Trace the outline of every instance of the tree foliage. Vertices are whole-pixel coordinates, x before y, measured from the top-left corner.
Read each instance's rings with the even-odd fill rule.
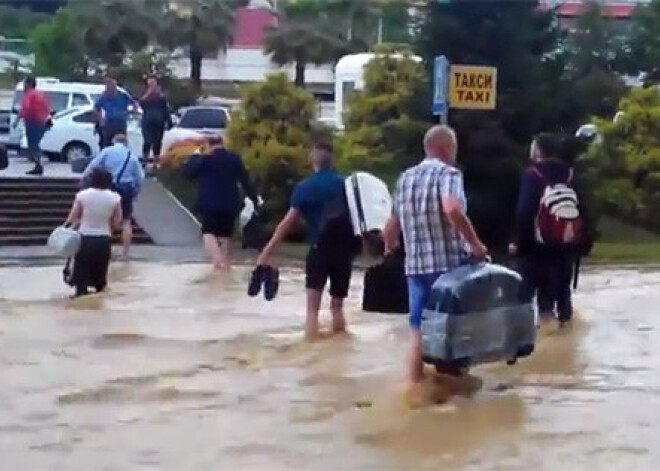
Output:
[[[35,57],[35,74],[40,75],[55,76],[67,80],[84,79],[88,74],[90,66],[90,61],[84,45],[84,40],[79,27],[78,18],[72,10],[64,8],[57,11],[49,22],[43,23],[34,28],[30,36],[30,45]]]
[[[596,121],[601,137],[590,149],[585,160],[585,164],[593,174],[592,180],[596,186],[596,194],[607,212],[639,225],[656,230],[660,230],[657,214],[660,209],[660,94],[656,87],[632,89],[621,101],[619,108],[624,114],[616,122],[604,119]]]
[[[351,99],[345,116],[346,132],[337,138],[337,144],[340,166],[346,169],[357,169],[373,171],[390,176],[394,175],[411,163],[419,159],[422,154],[421,144],[423,134],[428,126],[428,83],[423,65],[416,61],[410,53],[396,54],[391,50],[383,49],[366,65],[364,75],[364,89],[356,92]]]
[[[284,74],[270,74],[264,82],[247,86],[241,91],[242,99],[240,108],[232,114],[227,133],[228,146],[241,153],[251,173],[256,179],[261,193],[267,203],[267,211],[280,216],[287,207],[288,199],[294,185],[310,170],[308,155],[312,143],[315,138],[328,138],[321,130],[319,135],[313,125],[315,117],[315,103],[312,95],[292,84]]]

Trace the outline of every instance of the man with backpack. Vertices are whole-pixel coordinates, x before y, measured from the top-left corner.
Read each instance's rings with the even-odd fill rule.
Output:
[[[343,308],[345,299],[348,295],[355,249],[350,221],[346,230],[330,222],[333,218],[329,216],[334,205],[341,201],[345,191],[344,178],[333,169],[333,149],[327,144],[317,144],[312,148],[311,157],[314,173],[297,184],[292,194],[290,208],[275,230],[270,240],[258,257],[255,275],[262,267],[268,267],[270,257],[281,243],[293,230],[300,219],[305,219],[310,247],[306,260],[305,271],[306,278],[307,304],[305,335],[306,339],[311,340],[318,338],[320,333],[318,318],[324,288],[329,279],[331,301],[332,325],[333,333],[345,332],[346,326]]]
[[[123,258],[127,261],[132,240],[132,220],[134,200],[139,193],[144,182],[145,174],[138,157],[129,149],[127,137],[122,134],[116,134],[113,139],[113,145],[102,150],[89,164],[82,177],[82,181],[86,181],[97,166],[103,168],[112,174],[113,178],[112,190],[121,196],[122,221],[122,228]]]
[[[524,282],[525,296],[531,300],[537,292],[547,293],[550,303],[544,303],[551,312],[539,312],[542,320],[553,320],[555,315],[552,311],[556,305],[560,326],[570,322],[573,312],[571,294],[571,284],[577,259],[589,253],[593,239],[593,229],[587,209],[583,203],[582,189],[576,180],[572,166],[563,159],[561,137],[551,134],[540,134],[534,140],[532,148],[534,163],[523,173],[516,212],[514,235],[511,252],[520,257],[520,269]]]

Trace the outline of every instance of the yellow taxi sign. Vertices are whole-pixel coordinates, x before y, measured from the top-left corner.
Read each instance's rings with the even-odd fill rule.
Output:
[[[493,67],[461,65],[453,65],[450,67],[449,82],[449,99],[451,107],[461,109],[492,110],[496,108],[497,86],[497,69]]]

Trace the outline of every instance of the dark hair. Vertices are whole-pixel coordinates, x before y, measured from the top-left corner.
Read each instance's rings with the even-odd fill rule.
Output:
[[[32,75],[28,75],[24,80],[24,86],[27,87],[32,88],[36,88],[36,78],[33,76]]]
[[[572,166],[576,163],[580,156],[586,152],[589,146],[589,142],[577,137],[570,135],[563,135],[561,138],[561,148],[559,158],[564,162]]]
[[[314,149],[322,151],[330,155],[333,155],[334,151],[332,145],[328,143],[324,142],[316,142],[313,147]]]
[[[105,169],[100,167],[97,167],[92,170],[90,177],[90,187],[101,190],[106,190],[111,188],[112,184],[112,174]]]
[[[549,133],[540,133],[534,138],[537,148],[540,152],[543,159],[558,158],[561,156],[561,139],[557,135]]]

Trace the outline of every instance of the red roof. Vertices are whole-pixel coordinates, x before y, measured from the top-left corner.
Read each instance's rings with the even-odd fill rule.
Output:
[[[604,3],[602,6],[602,11],[604,16],[609,18],[620,19],[630,18],[632,15],[637,5],[633,3]],[[583,2],[577,1],[560,3],[557,7],[557,12],[560,17],[567,17],[569,18],[578,16],[581,12],[584,6]],[[552,8],[554,7],[546,2],[542,2],[542,8]]]
[[[244,49],[262,49],[264,32],[268,27],[277,26],[277,17],[272,11],[260,8],[251,8],[243,7],[238,10],[236,20],[233,47]]]

